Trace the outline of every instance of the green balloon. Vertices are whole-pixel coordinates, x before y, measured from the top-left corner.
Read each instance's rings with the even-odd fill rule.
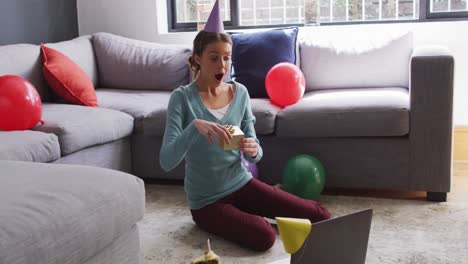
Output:
[[[284,168],[283,177],[282,189],[303,198],[310,199],[314,199],[319,196],[323,189],[325,184],[325,174],[323,166],[319,160],[312,156],[303,154],[294,157],[289,160]]]

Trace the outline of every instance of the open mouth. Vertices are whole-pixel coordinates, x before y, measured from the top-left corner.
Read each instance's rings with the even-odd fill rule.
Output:
[[[220,73],[218,74],[216,74],[215,77],[218,81],[221,81],[223,77],[224,74]]]

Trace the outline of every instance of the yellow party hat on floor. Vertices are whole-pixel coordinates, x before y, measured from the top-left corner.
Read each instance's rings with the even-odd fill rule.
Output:
[[[280,235],[282,239],[285,250],[290,254],[292,254],[298,251],[308,236],[311,230],[312,226],[311,222],[307,219],[291,218],[280,217],[276,217],[276,220]]]

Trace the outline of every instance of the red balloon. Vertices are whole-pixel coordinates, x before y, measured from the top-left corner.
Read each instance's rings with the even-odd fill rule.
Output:
[[[4,130],[8,131],[15,130],[26,130],[32,128],[40,121],[42,114],[42,105],[41,100],[34,86],[28,81],[21,77],[12,75],[0,76],[0,130]]]
[[[270,69],[266,77],[265,84],[267,92],[270,98],[273,103],[282,107],[288,106],[296,103],[303,96],[305,89],[305,79],[303,74],[301,70],[295,65],[291,63],[283,62],[277,64]]]

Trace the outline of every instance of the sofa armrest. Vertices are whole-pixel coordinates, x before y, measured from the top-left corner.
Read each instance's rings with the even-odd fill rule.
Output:
[[[415,48],[411,57],[410,66],[410,155],[409,159],[410,163],[409,188],[415,190],[442,192],[448,192],[450,188],[451,169],[452,135],[453,84],[454,74],[454,59],[450,52],[447,48],[435,46]]]

